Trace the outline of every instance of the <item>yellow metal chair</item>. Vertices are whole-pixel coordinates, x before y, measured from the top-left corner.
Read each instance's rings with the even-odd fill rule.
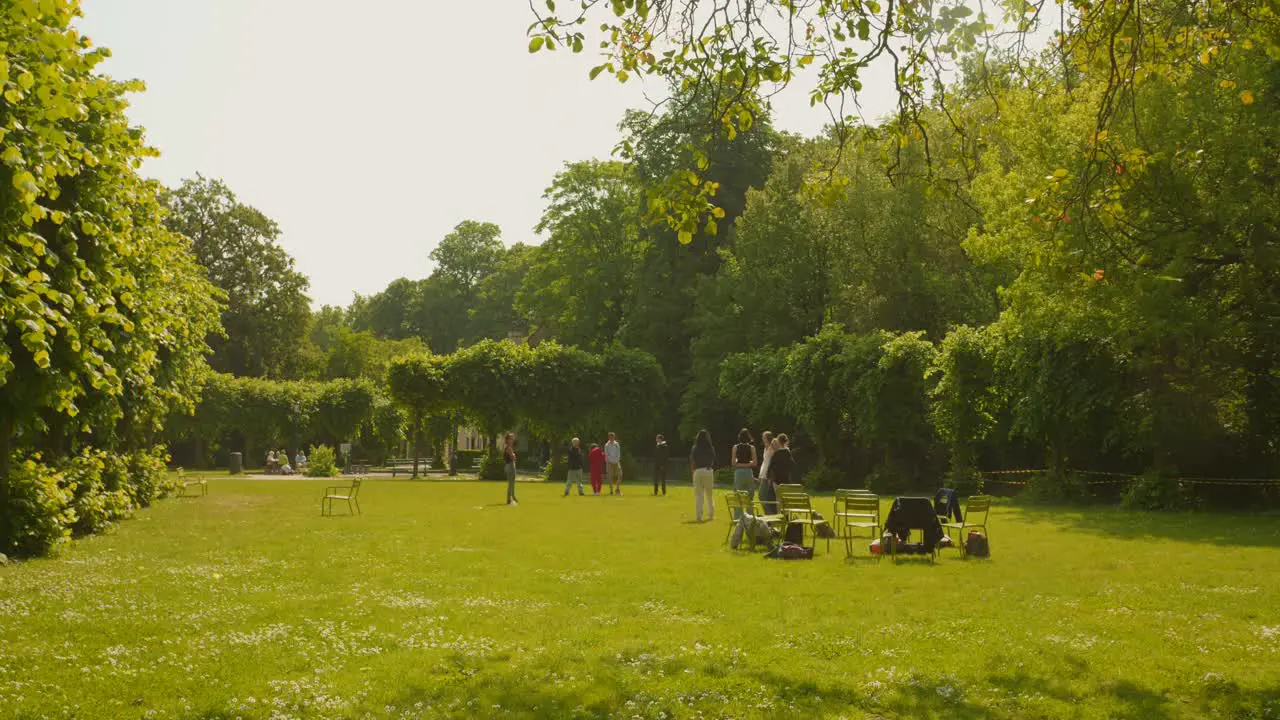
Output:
[[[991,496],[970,496],[966,502],[961,523],[942,523],[944,532],[950,537],[955,530],[957,537],[953,538],[953,542],[960,550],[962,557],[968,556],[965,541],[969,530],[981,530],[983,534],[989,537],[987,526],[988,518],[991,502]]]

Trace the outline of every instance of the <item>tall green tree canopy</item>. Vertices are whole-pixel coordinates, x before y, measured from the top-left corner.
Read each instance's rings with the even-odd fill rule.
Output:
[[[440,241],[430,253],[430,258],[436,265],[435,274],[449,282],[463,294],[470,295],[481,280],[495,270],[502,256],[503,250],[500,228],[496,224],[467,220],[460,223]]]
[[[78,4],[62,0],[45,3],[10,3],[0,10],[0,79],[4,98],[0,105],[0,248],[0,404],[0,463],[7,463],[9,446],[42,444],[54,455],[66,450],[74,437],[109,447],[124,441],[143,442],[171,409],[191,406],[207,346],[204,339],[217,331],[217,295],[190,257],[188,243],[162,225],[158,184],[141,178],[135,168],[154,152],[143,144],[142,131],[128,124],[126,94],[141,89],[140,83],[115,81],[95,71],[108,54],[72,29]]]
[[[196,176],[165,196],[168,211],[167,226],[190,239],[198,262],[205,267],[212,282],[224,292],[228,301],[221,317],[226,336],[213,336],[209,341],[214,350],[209,362],[216,370],[241,375],[276,377],[297,377],[305,372],[300,350],[310,314],[307,278],[294,268],[294,261],[277,242],[280,232],[277,224],[257,209],[239,202],[234,194],[222,181]]]

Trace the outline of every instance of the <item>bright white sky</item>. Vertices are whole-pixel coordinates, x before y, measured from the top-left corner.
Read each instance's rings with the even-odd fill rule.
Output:
[[[115,77],[144,79],[149,91],[135,97],[131,115],[163,155],[144,169],[170,186],[197,173],[224,179],[242,200],[274,218],[283,228],[282,243],[309,277],[314,303],[348,305],[355,293],[376,293],[397,277],[423,277],[431,272],[427,253],[461,219],[492,221],[503,227],[505,243],[541,241],[532,232],[544,206],[540,195],[564,162],[609,155],[618,137],[616,126],[626,108],[647,106],[638,82],[620,86],[606,75],[591,83],[586,72],[597,62],[589,50],[577,56],[564,52],[528,54],[525,32],[532,18],[526,0],[365,0],[356,3],[318,0],[83,0],[82,31],[114,54],[104,69]],[[810,109],[802,86],[775,101],[777,127],[813,135],[828,121],[824,108]],[[887,84],[867,82],[883,91],[862,98],[867,118],[889,113],[895,99]],[[656,80],[647,89],[662,93]]]

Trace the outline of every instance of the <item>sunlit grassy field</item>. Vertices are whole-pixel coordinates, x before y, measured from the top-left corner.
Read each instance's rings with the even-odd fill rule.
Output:
[[[501,483],[372,480],[364,486],[360,517],[321,518],[318,503],[322,480],[245,481],[214,477],[208,497],[163,501],[105,536],[78,541],[60,557],[0,568],[0,716],[27,718],[223,718],[456,717],[1235,718],[1280,716],[1280,516],[1138,515],[1098,509],[1060,512],[1001,506],[992,512],[992,559],[963,561],[951,550],[937,562],[846,561],[838,545],[811,562],[775,562],[724,548],[725,511],[719,507],[715,523],[694,524],[692,490],[680,486],[663,499],[634,484],[623,497],[561,497],[559,486],[521,484],[519,508],[504,507]]]

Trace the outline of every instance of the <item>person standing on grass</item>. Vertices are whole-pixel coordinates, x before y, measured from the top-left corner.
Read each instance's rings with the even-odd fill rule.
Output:
[[[758,496],[765,514],[776,514],[776,489],[770,476],[771,461],[777,448],[777,443],[770,431],[764,431],[761,436],[762,448],[762,459],[759,474],[759,489]]]
[[[568,452],[568,468],[564,496],[569,496],[571,487],[576,479],[579,497],[584,495],[583,476],[583,456],[579,438],[573,437]]]
[[[734,473],[733,487],[735,492],[746,492],[749,503],[754,497],[756,481],[754,471],[757,464],[757,455],[751,434],[748,429],[742,428],[739,433],[738,442],[732,449],[731,456]],[[735,511],[735,519],[741,516],[742,511]]]
[[[611,495],[615,494],[622,495],[621,479],[622,475],[620,446],[616,439],[616,434],[610,431],[604,448],[607,464]]]
[[[594,496],[600,495],[606,462],[606,455],[599,445],[593,443],[588,454],[588,460],[590,467],[590,480]]]
[[[669,458],[669,450],[663,434],[657,434],[656,439],[654,477],[654,496],[658,496],[659,486],[661,483],[661,492],[664,497],[666,494],[666,482],[667,466]]]
[[[773,454],[770,465],[770,475],[773,482],[776,497],[776,486],[792,483],[795,467],[794,459],[790,450],[788,436],[784,433],[780,433],[776,439],[778,447]]]
[[[514,433],[509,432],[505,435],[504,450],[505,473],[507,482],[507,505],[512,506],[518,506],[515,490],[516,465],[517,457],[515,446],[516,437]]]
[[[715,507],[713,491],[716,456],[710,433],[705,428],[699,431],[690,454],[690,466],[693,478],[696,516],[698,522],[702,522],[704,499],[708,510],[708,520],[714,520]]]

